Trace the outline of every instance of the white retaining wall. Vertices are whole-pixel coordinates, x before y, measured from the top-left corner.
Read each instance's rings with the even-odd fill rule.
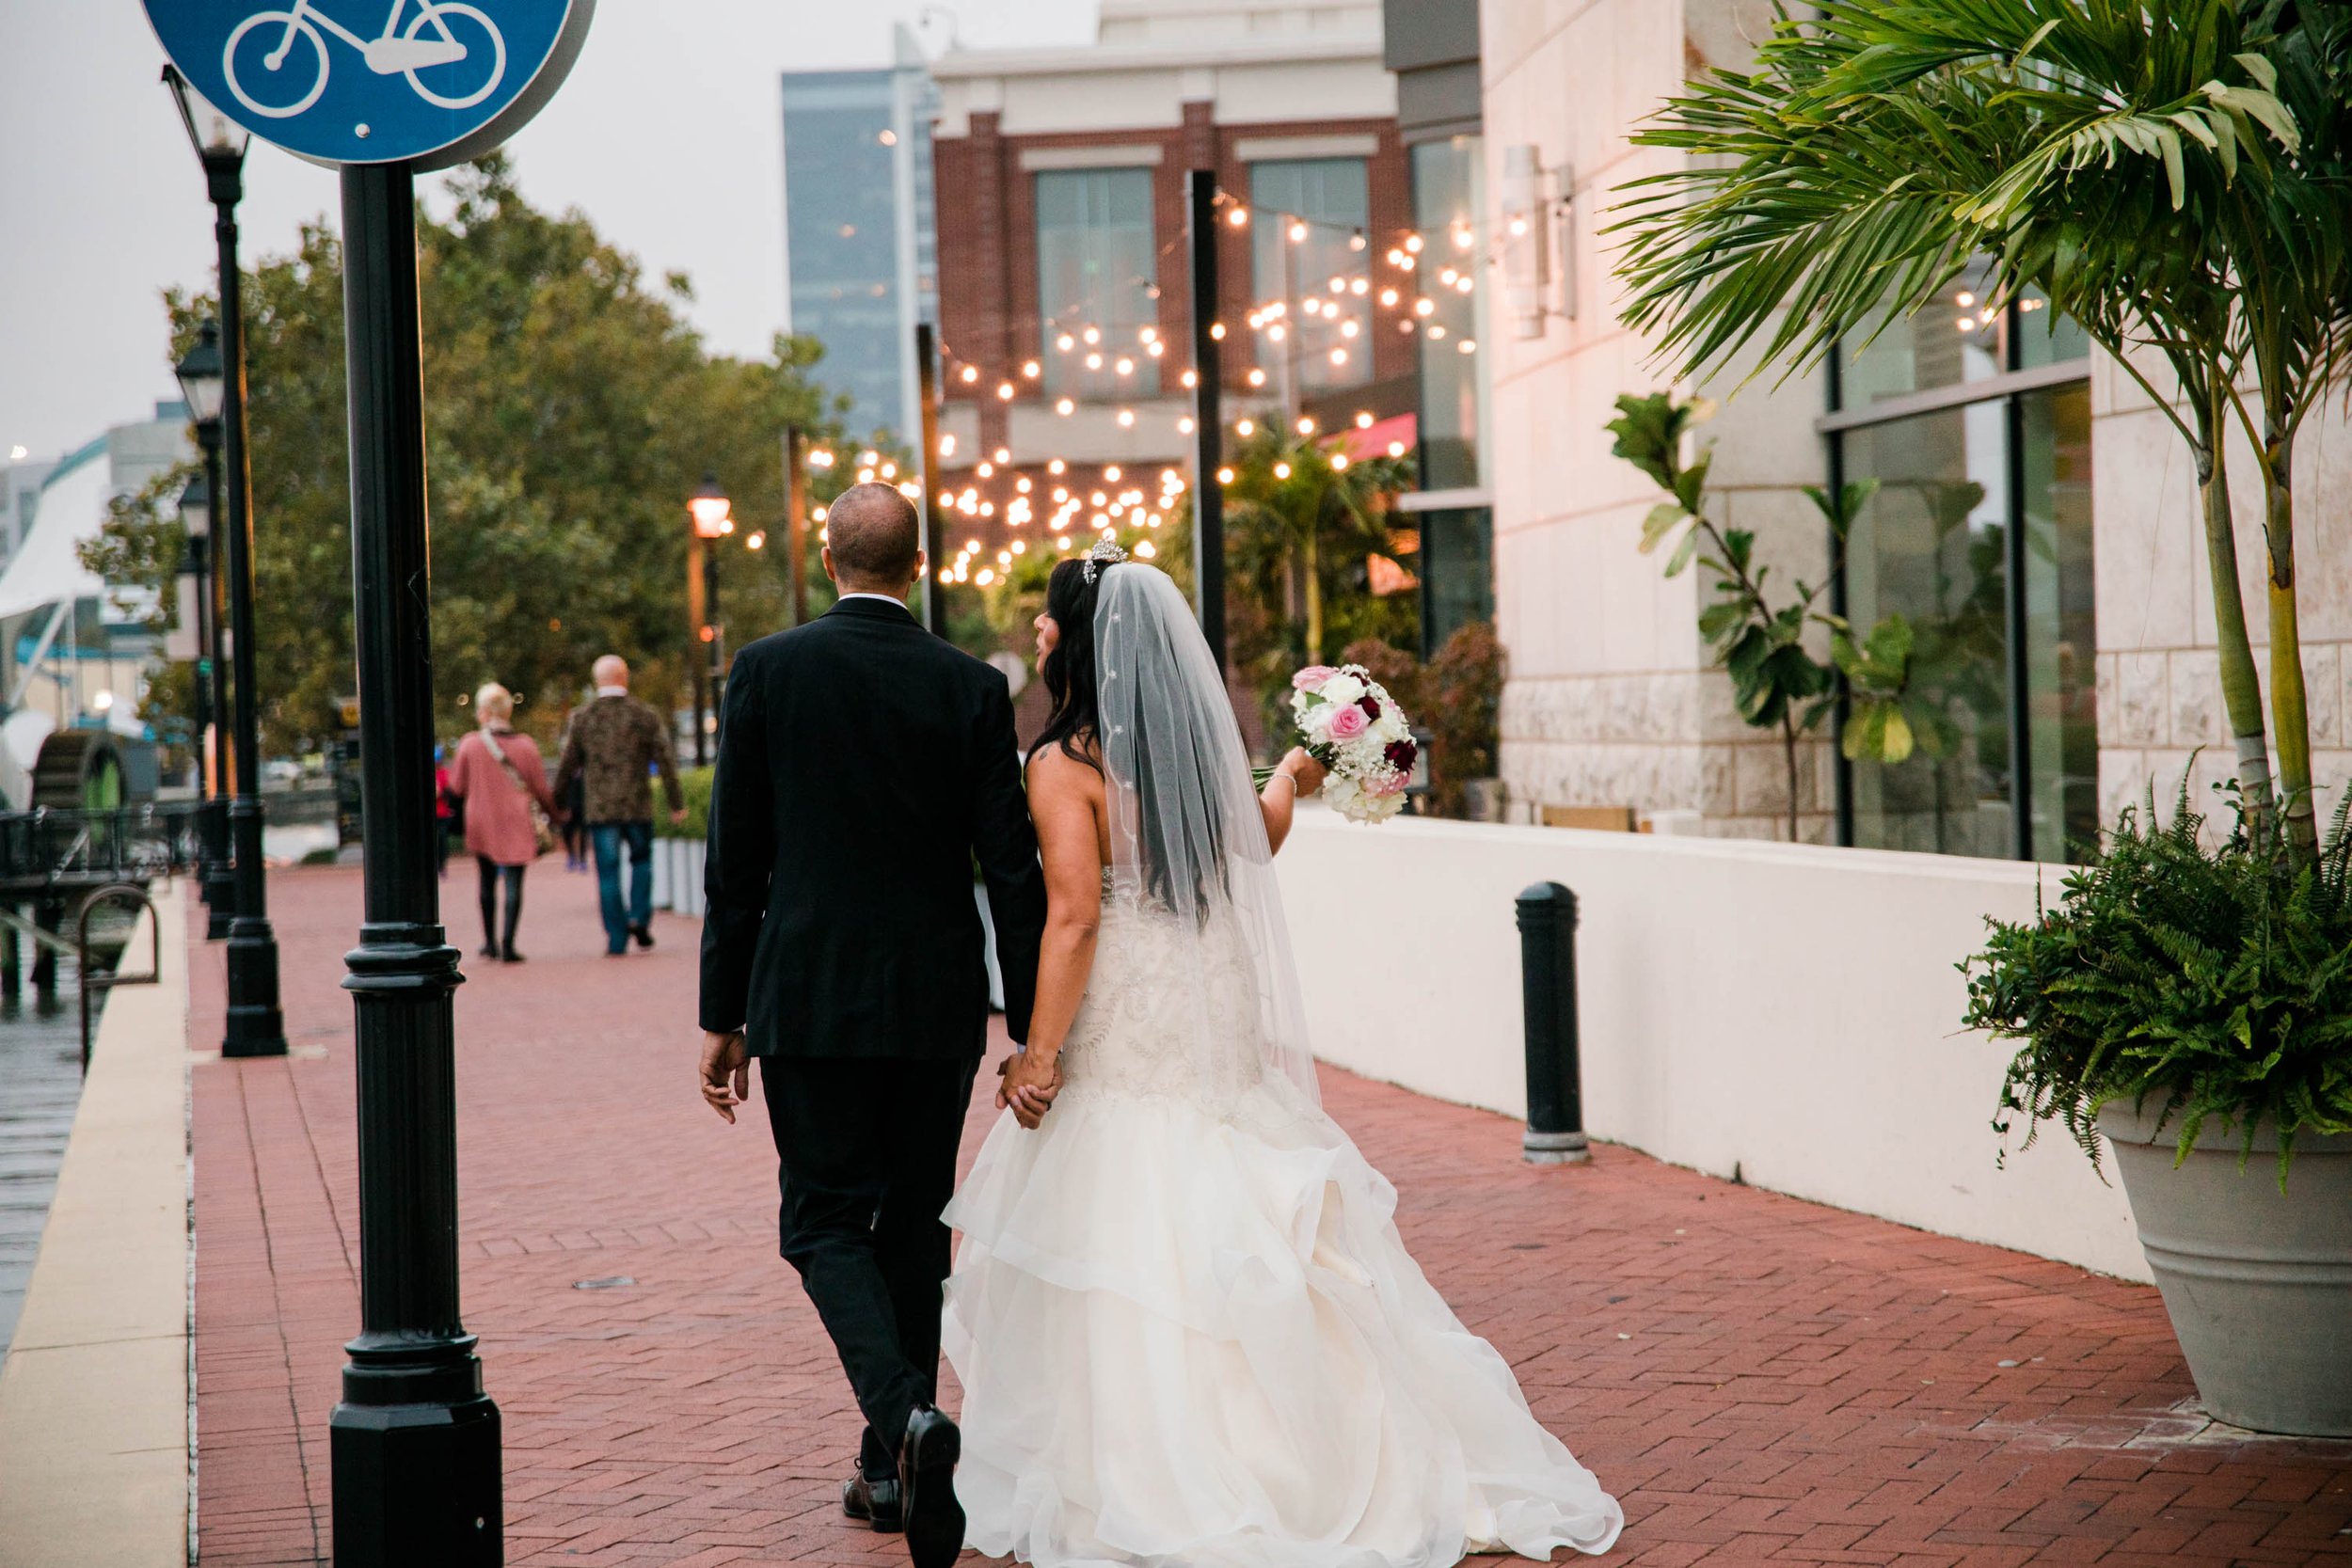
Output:
[[[1981,945],[1984,916],[2029,917],[2039,875],[2055,899],[2062,868],[1906,853],[1408,819],[1364,829],[1311,807],[1278,862],[1316,1053],[1327,1062],[1431,1096],[1524,1117],[1525,1100],[1518,940],[1513,899],[1529,884],[1556,879],[1578,895],[1582,1085],[1587,1131],[1681,1165],[1949,1235],[1995,1243],[2141,1281],[2150,1278],[2121,1186],[2104,1185],[2061,1130],[1996,1168],[1999,1140],[1990,1129],[2009,1049],[1958,1030],[1965,986],[1954,964]]]

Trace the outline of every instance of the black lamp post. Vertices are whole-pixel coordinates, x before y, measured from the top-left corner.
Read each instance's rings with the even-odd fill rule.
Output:
[[[279,998],[278,946],[267,915],[254,662],[251,489],[246,422],[245,364],[235,211],[242,196],[242,170],[250,134],[203,100],[171,66],[162,72],[206,177],[209,197],[215,207],[220,313],[218,350],[221,365],[219,410],[221,483],[213,491],[220,499],[230,606],[234,736],[234,791],[229,813],[235,879],[235,913],[228,935],[225,1056],[283,1055],[287,1051]]]
[[[687,503],[692,522],[691,551],[698,568],[690,580],[690,595],[695,599],[692,618],[707,650],[705,672],[695,681],[695,761],[698,768],[707,761],[707,736],[708,717],[720,709],[724,665],[719,603],[716,543],[734,531],[730,500],[714,474],[707,472],[702,483]]]
[[[199,781],[199,884],[208,910],[208,939],[226,938],[233,912],[234,883],[229,862],[226,823],[221,814],[223,776],[219,768],[220,738],[215,726],[218,665],[215,616],[215,589],[211,565],[212,475],[218,464],[209,445],[204,471],[186,484],[178,506],[187,543],[181,572],[184,589],[180,618],[196,652],[192,718]],[[213,748],[213,766],[208,766],[204,749]]]
[[[209,319],[200,325],[199,341],[174,368],[190,412],[203,456],[203,478],[188,486],[191,494],[201,484],[201,506],[192,506],[189,495],[183,495],[182,515],[190,536],[191,556],[201,556],[199,641],[199,746],[209,729],[212,752],[208,795],[199,817],[204,864],[199,879],[208,912],[207,940],[226,940],[233,921],[236,896],[226,812],[231,786],[229,770],[228,696],[219,639],[220,580],[213,567],[212,521],[221,489],[220,467],[225,376],[217,321]]]

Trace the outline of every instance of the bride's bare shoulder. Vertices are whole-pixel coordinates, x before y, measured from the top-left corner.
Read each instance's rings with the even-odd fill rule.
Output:
[[[1049,743],[1031,752],[1027,762],[1027,779],[1031,795],[1047,794],[1057,796],[1100,797],[1104,781],[1091,745],[1080,741],[1076,756],[1060,743]]]

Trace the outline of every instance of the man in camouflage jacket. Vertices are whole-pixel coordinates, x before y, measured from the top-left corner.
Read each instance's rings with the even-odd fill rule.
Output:
[[[595,700],[571,715],[552,791],[560,800],[575,776],[583,780],[584,817],[593,846],[609,955],[622,955],[632,938],[643,947],[652,947],[652,800],[648,771],[659,770],[675,824],[687,816],[668,728],[653,708],[628,695],[628,666],[617,655],[605,655],[594,663]],[[624,900],[620,863],[624,845],[630,859],[629,888]]]

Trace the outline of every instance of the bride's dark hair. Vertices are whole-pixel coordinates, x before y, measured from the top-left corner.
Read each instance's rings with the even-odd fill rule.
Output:
[[[1032,753],[1057,744],[1065,754],[1101,771],[1094,619],[1101,581],[1114,566],[1104,566],[1088,582],[1083,560],[1073,559],[1060,562],[1050,574],[1046,594],[1046,611],[1059,626],[1057,645],[1041,660],[1040,673],[1052,702],[1050,717],[1032,746]]]

